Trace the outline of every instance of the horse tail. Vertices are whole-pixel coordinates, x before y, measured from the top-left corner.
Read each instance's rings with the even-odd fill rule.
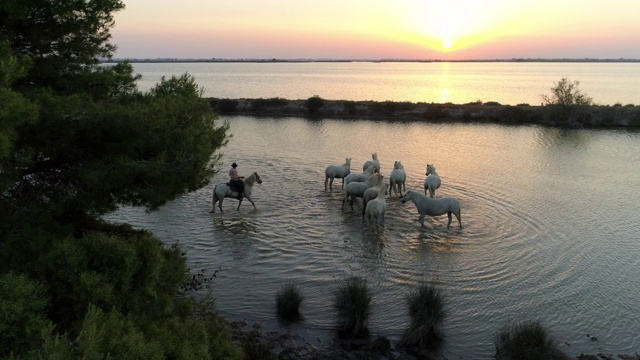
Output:
[[[218,199],[217,198],[216,189],[218,185],[217,185],[215,186],[214,187],[212,197],[212,205],[215,206],[215,202],[216,203]]]
[[[327,173],[325,171],[325,181],[324,183],[325,191],[327,190],[328,182],[329,177]]]

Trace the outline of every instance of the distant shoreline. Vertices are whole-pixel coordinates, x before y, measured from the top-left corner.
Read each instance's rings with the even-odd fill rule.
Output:
[[[593,59],[589,58],[577,59],[555,59],[533,58],[493,59],[444,60],[438,59],[280,59],[276,58],[268,59],[229,59],[217,58],[199,59],[177,58],[119,58],[117,59],[104,59],[99,61],[102,63],[120,63],[124,62],[137,63],[356,63],[360,62],[365,63],[463,63],[467,62],[478,63],[487,63],[498,62],[503,63],[516,62],[520,63],[524,62],[539,63],[640,63],[640,59]]]

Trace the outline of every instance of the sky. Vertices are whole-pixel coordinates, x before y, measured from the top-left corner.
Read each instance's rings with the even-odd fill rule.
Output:
[[[640,0],[328,0],[124,0],[125,8],[114,15],[115,25],[111,30],[112,42],[117,48],[114,58],[241,59],[340,59],[363,60],[396,59],[429,60],[511,59],[516,58],[571,59],[640,59]]]

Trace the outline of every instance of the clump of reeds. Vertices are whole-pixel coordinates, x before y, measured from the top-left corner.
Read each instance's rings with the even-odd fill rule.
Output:
[[[366,280],[358,277],[351,277],[338,287],[334,294],[334,308],[337,314],[336,325],[339,334],[344,337],[363,337],[369,334],[367,326],[371,308],[372,296],[367,285]]]
[[[440,344],[443,337],[442,325],[446,316],[444,297],[437,287],[426,284],[421,284],[409,293],[406,300],[410,322],[402,337],[400,344],[406,347],[414,347],[426,349],[434,349]]]
[[[277,312],[281,320],[288,322],[296,322],[302,320],[302,316],[300,312],[300,308],[303,300],[303,297],[295,284],[291,283],[288,283],[283,285],[276,295]]]
[[[496,337],[496,354],[495,358],[499,360],[544,360],[567,360],[571,358],[560,350],[549,332],[537,321],[524,321],[516,324],[509,324],[499,331]]]

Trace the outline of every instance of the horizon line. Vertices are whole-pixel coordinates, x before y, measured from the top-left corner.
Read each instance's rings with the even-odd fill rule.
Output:
[[[420,62],[424,63],[433,62],[640,62],[640,59],[634,58],[519,58],[469,59],[449,60],[441,59],[405,59],[401,58],[363,59],[318,58],[187,58],[165,57],[146,58],[124,57],[119,58],[105,58],[98,60],[101,62],[122,62],[126,61],[133,62],[254,62],[275,63],[280,62],[284,63],[289,62]]]

